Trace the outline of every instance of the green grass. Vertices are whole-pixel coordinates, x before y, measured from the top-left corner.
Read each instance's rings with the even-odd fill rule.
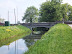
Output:
[[[30,47],[28,51],[25,53],[23,54],[72,54],[72,30],[68,25],[64,24],[58,24],[54,26],[53,26],[48,32],[43,35],[41,39],[37,41],[34,45]]]
[[[19,25],[15,26],[6,26],[2,27],[4,26],[0,27],[0,41],[2,41],[6,39],[10,38],[21,35],[30,33],[31,31],[31,30],[23,26]]]
[[[23,34],[10,38],[0,41],[0,47],[4,45],[11,45],[9,44],[17,40],[26,36],[30,34],[31,33],[26,33],[24,34]]]

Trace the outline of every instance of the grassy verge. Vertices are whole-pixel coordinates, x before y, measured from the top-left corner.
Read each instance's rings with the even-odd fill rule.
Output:
[[[9,39],[5,39],[1,41],[0,42],[0,47],[4,45],[11,45],[9,44],[19,39],[24,37],[25,36],[29,35],[31,33],[24,33],[26,34],[21,34],[14,37],[8,38]]]
[[[0,27],[0,42],[2,39],[2,41],[6,39],[10,38],[21,35],[22,34],[27,34],[31,32],[30,29],[27,28],[23,26],[19,25],[17,26],[10,26],[4,27]]]
[[[58,24],[54,26],[48,31],[48,32],[43,35],[41,39],[37,41],[34,45],[29,48],[29,52],[28,50],[25,54],[72,54],[72,30],[68,25],[64,24]]]

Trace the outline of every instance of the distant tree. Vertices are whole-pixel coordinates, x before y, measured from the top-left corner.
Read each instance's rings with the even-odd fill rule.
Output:
[[[61,3],[63,0],[52,0],[50,1],[57,2]]]
[[[50,1],[43,3],[40,8],[40,12],[39,19],[40,22],[47,22],[58,21],[62,21],[61,6],[60,7],[61,3],[57,2],[48,2]]]
[[[69,21],[72,21],[72,11],[69,15]]]
[[[61,7],[61,13],[63,17],[61,17],[65,20],[63,21],[68,21],[69,17],[68,16],[69,12],[68,7],[69,7],[68,3],[64,3],[66,4],[62,4]]]
[[[38,9],[37,9],[33,6],[27,8],[24,16],[23,17],[22,21],[26,20],[24,21],[26,22],[30,22],[30,23],[34,22],[38,22]]]
[[[72,8],[71,4],[68,8],[69,12],[68,11],[69,14],[68,15],[69,19],[67,20],[72,21]]]

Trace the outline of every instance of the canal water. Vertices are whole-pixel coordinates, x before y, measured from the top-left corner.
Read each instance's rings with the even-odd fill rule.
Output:
[[[30,46],[34,44],[35,42],[41,38],[42,34],[46,33],[44,31],[41,35],[41,32],[35,32],[33,35],[31,32],[31,34],[27,36],[16,40],[8,44],[0,46],[0,54],[22,54],[26,52]]]

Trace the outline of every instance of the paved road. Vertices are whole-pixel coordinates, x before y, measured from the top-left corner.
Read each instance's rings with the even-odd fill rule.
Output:
[[[72,24],[68,24],[71,28],[72,28]]]

